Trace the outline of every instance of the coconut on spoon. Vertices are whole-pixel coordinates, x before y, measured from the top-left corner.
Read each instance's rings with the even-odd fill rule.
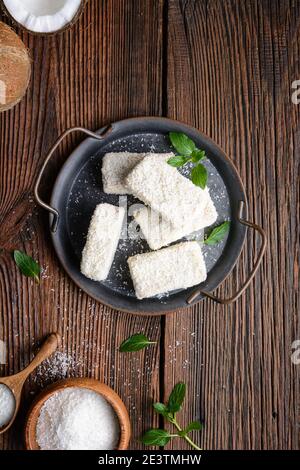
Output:
[[[1,434],[8,430],[13,423],[17,415],[21,400],[23,386],[27,378],[40,364],[44,360],[50,356],[57,348],[60,341],[60,335],[57,333],[51,333],[48,337],[31,363],[22,371],[14,375],[6,377],[0,377],[0,434]]]

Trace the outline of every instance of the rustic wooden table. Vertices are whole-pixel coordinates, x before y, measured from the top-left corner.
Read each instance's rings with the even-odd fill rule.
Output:
[[[33,72],[29,91],[20,105],[0,117],[0,338],[8,344],[8,362],[0,371],[2,375],[15,373],[27,365],[41,339],[50,332],[58,330],[63,338],[60,355],[30,379],[26,386],[23,405],[19,418],[9,433],[0,438],[2,449],[21,449],[24,415],[35,393],[48,382],[65,375],[88,376],[100,379],[118,391],[130,411],[133,428],[131,449],[141,448],[138,438],[145,429],[159,424],[151,408],[152,399],[166,399],[174,383],[184,380],[189,388],[181,420],[201,419],[206,427],[196,438],[204,449],[299,449],[299,367],[291,362],[292,341],[299,338],[299,199],[298,171],[300,146],[299,107],[291,102],[292,82],[300,78],[300,1],[290,0],[90,0],[82,17],[69,32],[49,38],[37,37],[18,31],[32,54]],[[250,216],[264,227],[268,234],[268,249],[261,268],[247,293],[233,306],[223,307],[206,300],[191,308],[162,318],[134,316],[112,310],[94,301],[76,287],[60,266],[50,241],[47,215],[35,206],[32,196],[33,186],[46,152],[60,133],[70,126],[80,125],[93,129],[121,118],[144,115],[166,116],[192,124],[209,135],[224,148],[237,167],[247,190]],[[10,256],[15,247],[35,256],[45,269],[40,286],[19,274]],[[251,267],[258,244],[250,235],[236,270],[219,290],[224,296],[236,289]],[[123,339],[140,330],[158,342],[158,346],[132,355],[120,354],[117,348]],[[48,172],[43,192],[48,197],[59,168],[82,135],[63,144]],[[168,447],[175,449],[189,448],[177,439]]]

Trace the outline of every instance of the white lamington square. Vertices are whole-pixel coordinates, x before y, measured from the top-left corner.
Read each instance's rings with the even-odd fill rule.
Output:
[[[106,279],[109,273],[115,254],[121,233],[125,212],[124,207],[117,207],[110,204],[104,203],[97,206],[92,216],[88,232],[85,246],[82,253],[81,268],[82,274],[91,279],[97,281],[101,281]]]
[[[160,250],[142,254],[138,254],[129,258],[128,263],[137,298],[140,299],[151,297],[178,289],[184,289],[199,284],[205,280],[207,276],[205,264],[200,246],[195,240],[174,245]]]
[[[186,226],[182,225],[177,227],[173,226],[170,222],[162,218],[158,212],[151,210],[151,208],[145,206],[136,210],[133,214],[135,221],[140,227],[145,239],[152,250],[156,250],[168,245],[203,228],[214,224],[217,219],[217,212],[211,198],[207,191],[207,202],[202,212],[201,210],[196,219],[192,219],[190,224]]]
[[[102,163],[102,173],[103,189],[105,193],[112,194],[128,194],[128,188],[124,185],[124,180],[128,173],[133,169],[135,165],[141,161],[145,155],[145,153],[116,152],[118,153],[108,153],[104,155]]]
[[[177,169],[171,166],[165,161],[156,158],[152,155],[146,155],[143,160],[134,167],[125,180],[126,185],[128,186],[134,195],[157,212],[166,220],[170,222],[174,227],[178,227],[182,226],[189,227],[193,222],[202,213],[207,202],[207,191],[196,186],[188,179],[179,173]]]
[[[142,161],[146,154],[146,153],[117,152],[112,152],[104,155],[102,163],[102,173],[103,189],[105,193],[112,194],[131,194],[130,190],[125,183],[125,179],[135,166]],[[168,153],[162,154],[154,153],[150,155],[160,158],[167,159],[175,155],[172,153]]]

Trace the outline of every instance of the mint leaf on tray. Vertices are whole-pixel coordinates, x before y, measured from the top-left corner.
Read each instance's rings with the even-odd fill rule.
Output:
[[[207,245],[214,245],[218,243],[223,240],[225,236],[228,232],[230,227],[230,221],[226,221],[221,224],[213,229],[210,233],[208,237],[203,242]]]
[[[193,140],[183,133],[170,132],[169,137],[172,145],[178,153],[179,155],[169,158],[167,162],[170,165],[174,167],[181,167],[190,162],[192,163],[193,167],[191,171],[191,179],[194,185],[198,186],[202,189],[206,188],[208,176],[207,169],[200,162],[206,158],[205,151],[197,148]]]

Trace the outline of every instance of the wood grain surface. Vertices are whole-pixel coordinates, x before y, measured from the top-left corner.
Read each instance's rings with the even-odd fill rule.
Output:
[[[292,342],[299,338],[299,199],[300,107],[292,103],[292,81],[300,79],[300,1],[294,0],[90,0],[81,18],[70,31],[53,37],[41,38],[17,31],[31,52],[33,67],[32,81],[25,99],[13,110],[0,115],[0,339],[6,342],[8,350],[7,364],[0,367],[1,375],[13,374],[27,365],[41,340],[52,330],[62,334],[61,356],[31,377],[26,386],[20,417],[10,431],[0,438],[1,449],[22,449],[22,428],[26,411],[35,394],[46,384],[64,375],[94,377],[102,380],[120,394],[129,410],[133,426],[132,449],[142,448],[137,439],[143,431],[159,423],[151,408],[152,400],[166,399],[173,385],[182,380],[188,384],[187,398],[180,419],[183,423],[200,418],[205,428],[193,437],[204,449],[299,449],[300,399],[300,367],[291,362]],[[95,302],[73,284],[61,268],[51,245],[46,214],[36,207],[32,197],[33,185],[47,151],[61,132],[70,126],[79,125],[94,129],[120,118],[144,115],[168,116],[196,126],[223,147],[235,164],[245,185],[249,204],[249,218],[262,225],[268,233],[268,249],[261,268],[247,292],[234,306],[224,307],[206,300],[195,306],[164,318],[144,318],[115,311]],[[251,270],[259,242],[250,234],[237,267],[217,293],[229,296]],[[41,285],[20,275],[10,256],[15,247],[35,256],[44,268]],[[129,335],[142,331],[159,344],[137,354],[119,354],[118,345]],[[48,199],[59,168],[81,137],[77,136],[62,145],[44,180],[43,195]],[[176,439],[167,447],[175,449],[189,449],[185,442]],[[3,14],[0,19],[12,24]]]

